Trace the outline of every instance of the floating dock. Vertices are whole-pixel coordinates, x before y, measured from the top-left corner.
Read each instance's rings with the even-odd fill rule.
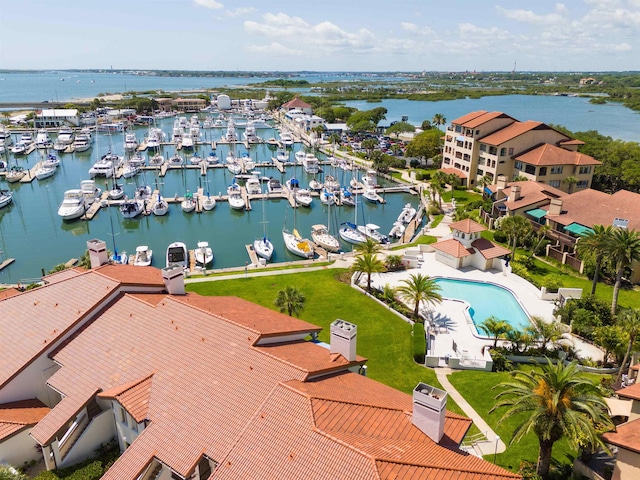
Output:
[[[15,258],[8,258],[6,259],[0,263],[0,271],[2,270],[13,263],[15,260]]]
[[[250,259],[250,262],[252,266],[258,266],[260,265],[258,257],[253,248],[253,244],[247,244],[245,246]]]
[[[35,172],[39,169],[40,169],[43,164],[43,162],[39,162],[33,167],[27,171],[27,174],[22,177],[19,182],[22,183],[30,183],[34,180],[36,179]]]

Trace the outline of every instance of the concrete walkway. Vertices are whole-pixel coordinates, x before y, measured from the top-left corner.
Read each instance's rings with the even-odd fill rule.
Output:
[[[448,380],[448,375],[454,371],[449,368],[434,368],[438,380],[447,393],[458,405],[462,409],[466,416],[472,419],[474,423],[484,435],[487,439],[484,441],[478,441],[475,446],[483,456],[492,454],[501,453],[506,450],[506,446],[500,438],[483,419],[454,387]]]

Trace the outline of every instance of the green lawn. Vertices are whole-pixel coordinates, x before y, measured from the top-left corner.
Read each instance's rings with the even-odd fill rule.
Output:
[[[476,200],[482,200],[482,194],[471,191],[463,190],[458,190],[452,191],[450,190],[445,192],[442,196],[443,202],[451,202],[452,197],[456,199],[456,203],[458,206],[469,203]]]
[[[396,250],[408,248],[416,246],[423,244],[432,244],[437,242],[439,240],[436,237],[427,235],[420,235],[415,241],[410,243],[396,246],[392,247],[391,250]]]

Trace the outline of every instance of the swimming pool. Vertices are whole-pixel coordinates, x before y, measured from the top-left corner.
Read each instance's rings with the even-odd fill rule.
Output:
[[[512,292],[496,284],[438,277],[434,279],[441,288],[441,295],[445,298],[462,300],[470,304],[469,314],[476,327],[489,317],[493,316],[508,322],[512,327],[523,330],[531,325],[528,316]]]

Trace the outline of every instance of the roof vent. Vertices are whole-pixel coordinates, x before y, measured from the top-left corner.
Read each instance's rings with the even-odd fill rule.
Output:
[[[104,241],[97,239],[92,239],[87,241],[87,248],[89,252],[90,264],[92,269],[108,263],[108,254],[106,244]]]
[[[437,443],[441,440],[444,434],[444,428],[446,411],[447,393],[444,391],[423,383],[419,383],[413,390],[413,408],[412,423],[424,433]]]
[[[337,318],[330,326],[330,352],[340,354],[346,358],[349,362],[356,361],[356,345],[357,327],[356,325]]]

